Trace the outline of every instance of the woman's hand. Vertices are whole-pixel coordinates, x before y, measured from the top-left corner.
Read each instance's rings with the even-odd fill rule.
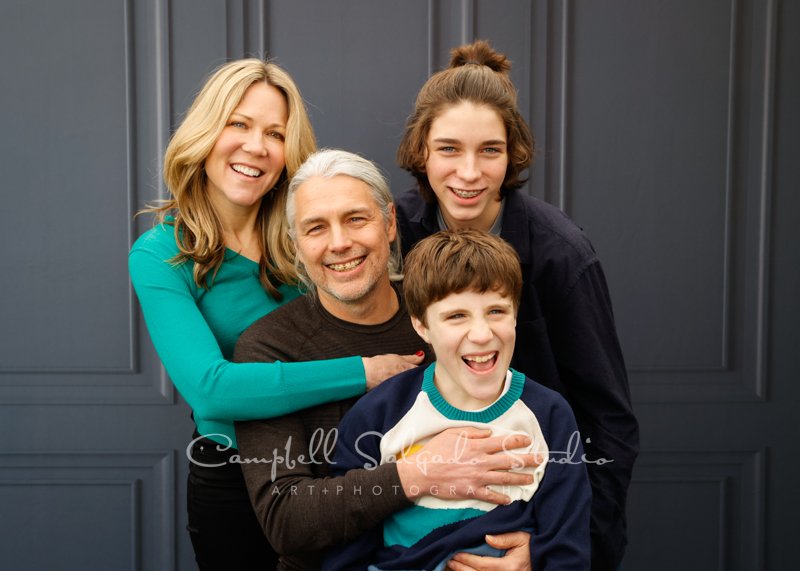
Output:
[[[367,390],[371,390],[387,379],[402,372],[415,367],[421,364],[424,358],[424,352],[420,351],[413,355],[408,355],[386,354],[373,357],[366,357],[362,358],[365,371]]]
[[[521,486],[533,483],[533,477],[530,473],[514,472],[508,470],[537,466],[542,461],[534,454],[518,454],[510,451],[528,446],[531,442],[529,437],[521,434],[515,434],[491,437],[491,430],[471,427],[459,427],[445,430],[431,439],[418,451],[397,461],[398,471],[403,489],[407,497],[412,500],[422,496],[434,495],[443,500],[476,499],[502,505],[510,502],[510,497],[487,488],[488,485],[501,486]]]
[[[482,556],[466,553],[458,553],[448,562],[447,569],[453,571],[531,571],[530,548],[530,533],[519,531],[492,536],[485,535],[486,542],[494,548],[506,550],[506,554],[501,557]]]

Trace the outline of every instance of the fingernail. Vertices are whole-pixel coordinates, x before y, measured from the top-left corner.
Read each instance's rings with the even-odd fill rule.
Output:
[[[414,354],[418,357],[423,357],[425,353],[421,349]]]

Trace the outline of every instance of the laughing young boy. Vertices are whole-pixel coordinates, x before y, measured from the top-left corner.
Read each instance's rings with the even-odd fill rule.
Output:
[[[518,453],[537,452],[544,461],[531,472],[533,481],[529,485],[497,488],[513,500],[503,507],[482,500],[482,489],[476,489],[473,500],[448,500],[448,489],[427,490],[412,506],[385,520],[383,527],[364,534],[352,543],[329,552],[324,570],[368,569],[441,570],[456,552],[498,556],[503,554],[487,544],[484,536],[519,530],[529,531],[532,568],[538,570],[588,570],[590,558],[589,513],[591,494],[575,419],[566,401],[557,393],[538,384],[509,367],[515,344],[516,317],[522,284],[519,260],[513,248],[497,236],[473,230],[442,231],[419,242],[407,257],[404,284],[405,298],[414,328],[434,351],[437,362],[399,375],[361,398],[340,423],[334,466],[335,473],[391,462],[402,462],[431,437],[450,427],[490,428],[494,435],[524,433],[531,437],[532,445]],[[361,494],[398,493],[394,490],[364,489]]]

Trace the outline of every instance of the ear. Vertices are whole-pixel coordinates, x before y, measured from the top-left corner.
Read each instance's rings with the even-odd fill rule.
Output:
[[[394,203],[389,205],[390,208],[389,217],[387,224],[387,232],[390,244],[396,239],[397,233],[396,211]]]
[[[423,324],[421,320],[415,317],[411,317],[412,326],[417,333],[425,342],[430,344],[427,327]]]

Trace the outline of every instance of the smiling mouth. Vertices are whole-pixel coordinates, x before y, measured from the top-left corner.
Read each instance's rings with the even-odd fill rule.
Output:
[[[362,257],[343,263],[337,263],[325,264],[326,267],[334,271],[339,272],[344,272],[352,270],[361,265],[364,261],[366,257]]]
[[[234,164],[230,166],[235,172],[254,178],[260,177],[263,173],[261,170],[251,167],[244,165],[238,164]]]
[[[484,372],[492,369],[497,361],[498,352],[494,352],[486,355],[470,355],[461,357],[463,362],[472,370],[479,372]]]
[[[452,187],[450,189],[454,194],[460,198],[465,199],[469,199],[474,198],[481,194],[484,190],[467,190],[459,189]]]

